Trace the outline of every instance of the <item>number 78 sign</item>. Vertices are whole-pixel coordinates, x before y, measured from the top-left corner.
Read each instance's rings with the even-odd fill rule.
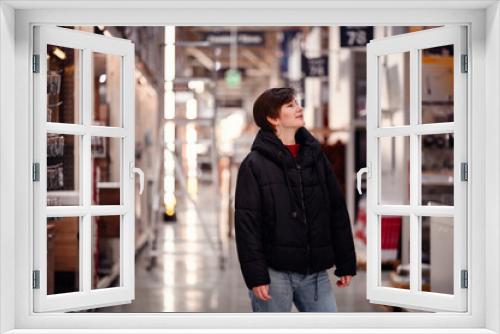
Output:
[[[340,33],[341,47],[350,47],[365,46],[369,41],[373,39],[373,27],[348,26],[341,26],[340,29]]]

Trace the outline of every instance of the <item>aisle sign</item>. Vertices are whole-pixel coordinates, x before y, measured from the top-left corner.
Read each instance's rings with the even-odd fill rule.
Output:
[[[307,58],[305,64],[304,72],[307,77],[323,77],[328,75],[328,56],[321,56],[323,57],[311,58]]]
[[[238,45],[255,46],[265,46],[265,35],[263,32],[255,31],[238,31],[237,34],[237,41]],[[203,39],[215,45],[230,45],[232,41],[231,31],[221,31],[219,32],[207,32],[203,33]]]
[[[350,47],[365,46],[369,41],[373,39],[373,27],[365,26],[367,27],[355,26],[341,26],[340,29],[340,33],[341,47]]]

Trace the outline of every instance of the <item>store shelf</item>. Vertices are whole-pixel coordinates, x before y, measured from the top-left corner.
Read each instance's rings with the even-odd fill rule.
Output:
[[[185,118],[179,118],[177,117],[173,119],[167,119],[166,122],[175,122],[177,126],[178,125],[182,125],[194,123],[200,123],[204,124],[208,126],[212,125],[212,124],[214,120],[213,118],[195,118],[191,119]]]
[[[73,205],[77,205],[78,202],[79,204],[79,195],[80,197],[79,191],[72,191],[59,190],[57,191],[48,191],[47,194],[47,202],[53,204],[49,204],[49,206],[53,206],[55,205],[60,206]]]
[[[120,182],[97,182],[97,188],[100,189],[116,189],[120,188]]]
[[[354,119],[352,123],[355,128],[366,128],[367,124],[367,123],[366,119]]]
[[[452,186],[453,184],[453,174],[451,173],[440,174],[430,173],[423,173],[422,176],[421,183],[425,185],[443,185]]]
[[[110,274],[103,277],[98,281],[96,289],[100,289],[110,287],[113,282],[117,278],[118,278],[120,270],[119,269],[119,264],[117,263],[112,266],[111,272]]]
[[[109,274],[102,277],[98,280],[96,289],[100,289],[110,287],[115,280],[119,277],[120,270],[119,263],[115,263],[112,268]],[[146,244],[149,236],[149,232],[145,231],[136,239],[136,245],[135,254],[137,255]]]

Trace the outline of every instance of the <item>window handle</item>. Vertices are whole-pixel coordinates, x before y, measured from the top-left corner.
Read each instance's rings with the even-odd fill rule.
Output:
[[[369,178],[371,177],[370,164],[371,163],[367,163],[367,167],[362,168],[358,171],[356,175],[357,185],[357,189],[359,194],[362,194],[361,186],[362,176],[363,173],[366,173],[366,177]]]
[[[140,168],[134,167],[134,163],[132,162],[130,162],[130,178],[134,178],[135,174],[138,174],[139,176],[139,182],[140,188],[139,192],[140,196],[143,192],[144,188],[144,173]]]

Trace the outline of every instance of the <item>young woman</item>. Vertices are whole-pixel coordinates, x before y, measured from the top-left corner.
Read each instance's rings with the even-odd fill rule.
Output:
[[[294,90],[290,88],[273,88],[265,91],[256,100],[253,107],[254,121],[260,128],[252,145],[251,151],[242,162],[238,173],[235,200],[235,231],[238,256],[242,272],[249,294],[254,312],[290,312],[293,302],[299,311],[322,312],[334,312],[338,309],[326,269],[336,266],[334,274],[340,278],[336,283],[338,287],[347,287],[356,272],[356,257],[350,223],[344,199],[333,171],[319,143],[304,127],[303,110],[297,103]]]

